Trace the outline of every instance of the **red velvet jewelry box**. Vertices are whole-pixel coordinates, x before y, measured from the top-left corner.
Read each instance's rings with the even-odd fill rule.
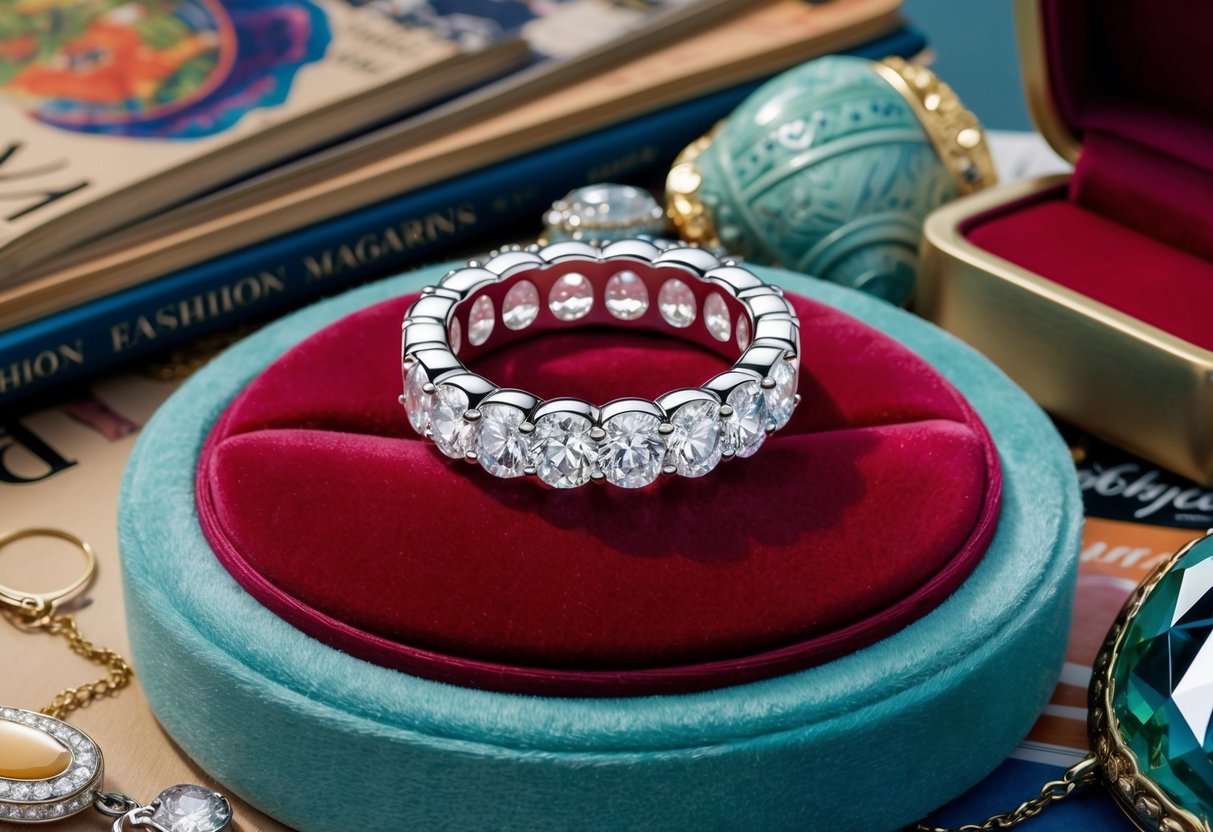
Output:
[[[1213,48],[1213,6],[1164,4],[1140,0],[1016,0],[1021,54],[1030,107],[1039,129],[1059,153],[1075,163],[1074,174],[996,188],[946,206],[926,220],[917,310],[982,350],[1053,414],[1188,477],[1213,485],[1213,155],[1213,96],[1200,63]]]

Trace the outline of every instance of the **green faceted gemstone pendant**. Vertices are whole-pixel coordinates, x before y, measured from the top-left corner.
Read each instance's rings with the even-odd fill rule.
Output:
[[[1162,832],[1209,832],[1213,804],[1213,637],[1213,534],[1189,544],[1159,567],[1135,592],[1112,627],[1096,661],[1090,692],[1089,725],[1091,744],[1105,780],[1119,803],[1141,829]]]

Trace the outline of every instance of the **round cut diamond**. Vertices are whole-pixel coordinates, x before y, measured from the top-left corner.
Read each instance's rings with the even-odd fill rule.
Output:
[[[679,328],[686,328],[692,324],[696,316],[696,306],[694,294],[687,284],[676,278],[671,278],[662,285],[658,294],[658,307],[663,318],[672,326]]]
[[[669,419],[674,430],[666,437],[668,449],[667,464],[675,466],[678,474],[688,477],[699,477],[711,471],[718,463],[722,457],[721,426],[718,416],[719,405],[709,401],[694,401],[679,407]]]
[[[31,793],[36,800],[45,800],[51,797],[52,791],[52,787],[50,783],[45,781],[41,781],[36,783],[32,786]]]
[[[765,391],[768,417],[774,424],[776,429],[784,427],[790,419],[796,404],[797,376],[797,366],[787,359],[780,359],[771,370],[770,377],[775,383],[774,387]]]
[[[514,477],[522,475],[529,462],[529,451],[527,439],[518,428],[524,420],[524,413],[511,405],[490,403],[480,408],[481,418],[477,421],[476,440],[479,463],[489,472],[500,477]]]
[[[1193,545],[1156,584],[1126,627],[1121,649],[1112,668],[1112,707],[1123,739],[1136,758],[1140,771],[1183,807],[1213,806],[1213,687],[1209,686],[1213,675],[1213,551],[1213,538],[1207,537]]]
[[[433,395],[429,415],[430,419],[431,437],[440,451],[451,458],[464,458],[467,452],[472,449],[475,432],[471,423],[463,418],[468,408],[468,399],[464,391],[452,385],[444,384],[438,386]]]
[[[545,482],[557,488],[568,488],[580,486],[589,481],[597,460],[598,445],[589,435],[593,426],[590,420],[583,415],[568,413],[551,413],[536,420],[531,442],[531,452],[538,476]]]
[[[749,346],[750,340],[750,325],[748,317],[744,312],[738,316],[735,333],[736,333],[736,342],[739,349],[743,351]]]
[[[492,299],[486,295],[482,295],[473,302],[469,315],[467,336],[469,343],[474,346],[480,346],[488,340],[495,326],[495,312]]]
[[[607,282],[604,292],[605,305],[612,316],[620,320],[629,321],[635,320],[643,316],[649,307],[648,291],[643,281],[634,271],[624,270],[613,275]]]
[[[653,482],[661,472],[664,463],[665,449],[663,438],[659,431],[660,419],[653,414],[641,412],[626,412],[610,418],[602,425],[606,435],[601,446],[601,468],[609,482],[625,488],[640,488]]]
[[[706,298],[703,309],[705,325],[712,337],[721,342],[728,342],[731,332],[731,326],[730,313],[723,298],[719,293],[713,292]]]
[[[756,381],[742,383],[730,393],[727,399],[728,406],[732,408],[732,412],[725,420],[725,450],[730,451],[738,457],[749,457],[759,449],[766,437],[766,427],[768,420],[766,398],[760,384]]]
[[[429,411],[431,395],[424,392],[424,386],[428,380],[424,371],[419,362],[414,362],[406,373],[405,388],[405,399],[404,404],[410,424],[416,432],[423,435],[429,426]]]
[[[580,273],[572,272],[560,277],[553,285],[549,295],[549,306],[554,316],[561,321],[572,321],[582,318],[590,312],[593,304],[593,290],[587,278]]]
[[[159,805],[151,817],[153,821],[171,832],[220,832],[228,827],[232,819],[231,805],[221,796],[200,786],[189,784],[184,784],[171,787],[161,793],[157,799]]]
[[[538,290],[532,282],[525,280],[520,280],[507,291],[502,302],[502,321],[508,329],[516,331],[524,329],[534,322],[538,314],[540,301]]]

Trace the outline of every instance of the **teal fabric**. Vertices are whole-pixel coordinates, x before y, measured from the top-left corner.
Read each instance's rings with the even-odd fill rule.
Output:
[[[348,312],[435,281],[447,268],[435,267],[366,287],[294,314],[246,340],[204,369],[157,413],[135,448],[123,485],[120,528],[129,624],[136,666],[153,709],[173,739],[209,773],[265,812],[300,830],[764,830],[877,830],[897,828],[972,786],[1010,752],[1046,701],[1061,667],[1076,570],[1082,509],[1068,452],[1044,414],[990,363],[946,334],[900,310],[865,295],[777,270],[757,269],[769,279],[852,313],[893,335],[940,368],[980,411],[998,445],[1004,469],[1004,514],[990,552],[965,584],[945,603],[907,629],[856,654],[789,676],[705,693],[626,699],[558,699],[487,693],[419,679],[359,661],[302,635],[256,603],[219,567],[199,529],[193,498],[194,463],[209,427],[233,396],[274,358],[307,335]]]

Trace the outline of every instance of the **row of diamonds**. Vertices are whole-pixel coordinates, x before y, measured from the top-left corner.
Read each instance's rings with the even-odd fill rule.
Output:
[[[473,409],[464,390],[452,383],[430,384],[423,367],[415,362],[408,367],[404,399],[412,428],[432,440],[444,455],[476,462],[499,478],[534,475],[555,488],[571,488],[601,479],[626,488],[646,487],[664,473],[696,478],[712,471],[722,459],[752,456],[769,434],[787,424],[797,402],[795,357],[780,358],[768,378],[742,380],[730,389],[723,402],[706,390],[675,391],[657,402],[636,399],[620,400],[598,409],[583,401],[572,399],[535,402],[530,407],[486,397]]]
[[[0,820],[28,821],[49,821],[73,815],[90,807],[93,803],[95,794],[90,789],[68,800],[50,804],[24,805],[0,801]]]
[[[101,761],[100,754],[96,745],[89,737],[62,721],[22,709],[0,708],[0,719],[26,725],[40,730],[64,743],[72,754],[72,764],[67,772],[57,777],[32,781],[17,780],[0,777],[0,800],[19,802],[39,802],[70,794],[86,785],[99,772]]]
[[[642,279],[631,269],[621,269],[604,282],[601,302],[612,317],[625,322],[637,320],[645,315],[651,307],[648,290]],[[557,279],[548,294],[548,306],[554,317],[565,322],[576,321],[588,316],[598,301],[590,280],[580,272],[570,272]],[[682,279],[673,277],[665,279],[658,290],[657,308],[663,320],[678,330],[690,327],[700,316],[696,295]],[[518,331],[528,328],[539,316],[540,292],[532,282],[522,279],[509,288],[501,302],[500,323],[509,330]],[[739,314],[735,327],[723,296],[718,292],[710,292],[703,303],[702,318],[705,327],[716,341],[727,342],[735,331],[738,350],[744,350],[748,346],[750,334],[749,320],[744,313]],[[473,346],[481,346],[489,340],[499,323],[497,311],[491,297],[483,294],[473,302],[469,312],[466,339]],[[448,327],[448,341],[454,354],[459,354],[464,340],[460,320],[452,318]]]
[[[702,476],[723,459],[754,454],[768,433],[785,426],[797,402],[798,322],[778,289],[764,284],[751,273],[704,250],[637,240],[625,240],[599,246],[570,242],[493,253],[485,264],[470,260],[467,267],[450,273],[410,308],[404,329],[405,389],[401,399],[413,429],[432,440],[445,455],[476,462],[499,477],[534,475],[556,487],[574,487],[596,479],[635,489],[653,482],[660,473]],[[463,338],[453,307],[488,286],[532,269],[577,258],[620,264],[603,286],[603,304],[617,320],[637,319],[649,309],[647,287],[629,264],[668,268],[714,286],[702,304],[705,327],[716,341],[727,341],[735,333],[742,355],[732,370],[706,382],[700,389],[673,391],[655,402],[629,398],[599,408],[571,399],[543,402],[521,391],[504,390],[468,371],[456,356]],[[577,271],[560,275],[549,292],[549,309],[558,320],[576,320],[588,314],[595,302],[592,282]],[[683,330],[699,316],[697,296],[680,277],[668,277],[658,289],[658,310],[667,324]],[[537,318],[540,300],[538,288],[525,278],[514,281],[502,300],[502,323],[509,329],[523,329]],[[483,294],[475,299],[468,316],[469,342],[478,346],[487,340],[497,323],[492,300]],[[745,306],[734,328],[722,291]]]
[[[685,330],[698,320],[716,342],[725,343],[732,337],[742,352],[759,336],[750,323],[760,317],[794,319],[794,312],[782,301],[780,289],[767,285],[731,260],[722,261],[705,249],[645,240],[621,240],[599,247],[585,243],[566,242],[548,246],[509,247],[492,253],[487,262],[469,261],[466,267],[448,273],[438,285],[423,288],[423,298],[411,307],[406,318],[406,351],[422,346],[442,346],[457,356],[465,343],[481,347],[500,326],[513,331],[525,330],[537,321],[543,302],[539,288],[527,278],[514,280],[500,302],[500,315],[493,298],[483,294],[475,298],[469,310],[466,329],[453,313],[456,306],[490,284],[518,276],[520,272],[574,259],[620,264],[618,270],[603,282],[600,299],[591,280],[576,270],[562,275],[549,287],[547,306],[554,319],[571,323],[586,317],[600,302],[612,318],[625,322],[640,320],[652,307],[649,285],[629,265],[636,264],[660,268],[667,275],[656,289],[656,308],[662,320],[674,330]],[[700,303],[685,279],[693,277],[715,286]],[[743,304],[748,311],[733,321],[725,296]],[[410,335],[407,324],[414,324]]]

